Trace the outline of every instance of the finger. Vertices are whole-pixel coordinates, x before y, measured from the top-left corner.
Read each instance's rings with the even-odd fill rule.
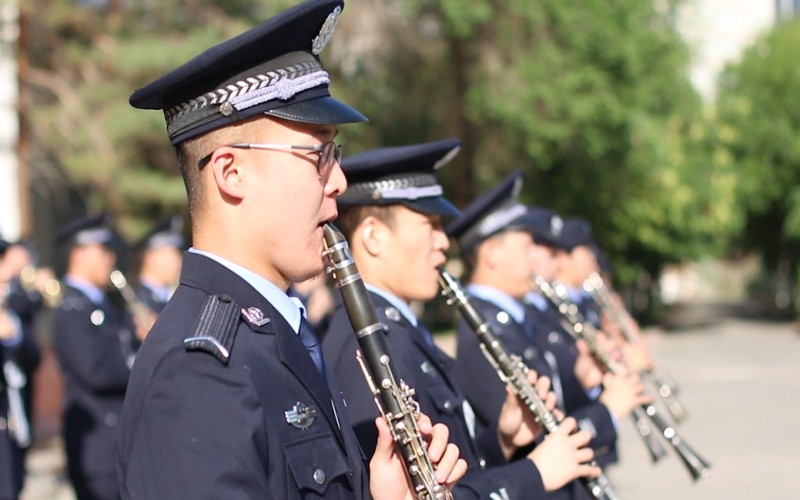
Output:
[[[590,462],[594,457],[594,450],[588,447],[584,447],[586,448],[581,448],[577,450],[576,455],[577,461],[582,464]]]
[[[583,464],[578,467],[578,477],[587,477],[594,478],[599,477],[601,473],[601,469],[599,467],[586,464]]]
[[[427,435],[431,434],[433,425],[429,417],[425,413],[420,413],[417,422],[418,427],[420,431],[423,435]]]
[[[448,477],[445,481],[446,486],[450,487],[464,476],[468,469],[467,462],[463,459],[458,459],[455,466],[452,470]]]
[[[591,440],[592,436],[590,432],[586,430],[581,430],[570,435],[570,440],[573,445],[579,448],[587,446]]]
[[[544,401],[546,406],[548,410],[553,411],[555,411],[556,406],[557,402],[557,397],[555,393],[553,392],[548,392],[546,397]],[[562,417],[558,417],[556,418],[560,418]]]
[[[550,392],[551,382],[550,378],[546,376],[542,376],[537,380],[536,385],[536,389],[538,394],[541,399],[546,399],[548,393]]]
[[[559,428],[559,432],[563,429],[566,434],[570,434],[577,429],[577,424],[576,420],[572,417],[567,417],[560,423]]]
[[[448,445],[449,433],[449,428],[443,424],[437,424],[433,426],[431,434],[431,440],[427,450],[429,456],[432,461],[436,462],[440,460]]]
[[[529,369],[526,375],[528,382],[532,384],[536,384],[538,378],[538,374],[535,370],[531,369]]]
[[[453,469],[456,465],[459,458],[460,451],[455,444],[450,443],[447,446],[443,455],[439,461],[434,461],[435,465],[435,477],[438,483],[446,483]]]

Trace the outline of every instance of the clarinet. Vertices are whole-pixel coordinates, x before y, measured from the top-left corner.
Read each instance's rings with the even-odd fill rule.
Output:
[[[415,494],[419,500],[452,500],[452,493],[435,479],[435,469],[427,453],[427,448],[417,423],[420,412],[418,403],[413,399],[414,391],[395,375],[384,336],[384,331],[375,311],[373,304],[350,252],[349,246],[343,235],[329,223],[323,226],[325,250],[322,255],[326,265],[326,273],[330,275],[341,294],[349,319],[357,337],[359,349],[356,353],[357,358],[379,410],[388,424],[395,442],[399,446],[406,470]]]
[[[626,370],[622,364],[613,359],[602,349],[597,340],[597,332],[591,324],[586,322],[578,310],[576,305],[567,298],[565,287],[561,286],[562,290],[558,290],[540,276],[534,276],[534,283],[548,300],[559,312],[570,328],[568,330],[585,342],[589,351],[601,365],[610,372],[616,374],[622,373]],[[644,419],[648,419],[658,429],[660,433],[671,445],[689,471],[694,481],[709,474],[710,464],[697,454],[679,435],[676,429],[670,425],[659,415],[655,406],[651,403],[634,409],[633,413],[635,421],[655,460],[655,450],[652,446],[657,443],[663,454],[660,442],[651,440],[652,434]]]
[[[626,320],[630,320],[626,311],[619,309],[612,299],[611,291],[597,272],[591,274],[583,284],[583,289],[591,295],[611,321],[615,323],[620,329],[627,342],[632,343],[637,342],[637,337],[630,329]],[[665,406],[675,421],[679,423],[686,418],[686,410],[677,398],[672,387],[653,370],[647,370],[642,375],[650,384],[656,388],[656,392],[661,398]]]
[[[512,388],[535,417],[536,421],[541,424],[545,432],[549,434],[556,432],[559,427],[559,421],[539,396],[535,388],[527,379],[528,368],[519,356],[509,354],[497,337],[496,333],[470,301],[460,283],[444,269],[439,268],[439,282],[442,289],[442,294],[447,300],[448,305],[455,307],[479,339],[481,349],[489,362],[495,369],[501,380]],[[599,500],[618,500],[617,496],[605,474],[601,474],[596,480],[583,477],[577,478],[590,497]],[[589,465],[598,466],[593,460]]]

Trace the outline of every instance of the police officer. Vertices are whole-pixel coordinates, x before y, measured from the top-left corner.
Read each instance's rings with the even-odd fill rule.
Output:
[[[286,294],[290,286],[322,272],[322,225],[336,217],[335,198],[347,187],[339,163],[342,147],[334,143],[338,124],[366,121],[359,112],[329,96],[329,77],[318,58],[331,36],[343,7],[341,0],[313,0],[297,5],[241,35],[216,46],[163,77],[133,93],[130,101],[136,108],[164,109],[169,137],[176,148],[189,199],[193,246],[184,256],[179,286],[155,323],[137,357],[125,401],[118,467],[123,498],[370,498],[404,498],[409,494],[406,476],[384,421],[378,420],[379,440],[369,477],[334,378],[323,360],[316,337],[297,303]],[[454,446],[447,444],[446,428],[422,421],[423,430],[431,439],[429,452],[438,464],[437,477],[444,484],[460,476],[465,468]]]
[[[15,397],[12,393],[16,390],[17,401],[20,402],[20,391],[14,386],[14,381],[7,379],[5,370],[0,370],[0,500],[11,500],[16,499],[23,486],[23,460],[16,419],[20,417],[21,408],[17,408],[16,415],[12,410],[12,398]],[[20,322],[13,312],[6,307],[4,303],[8,289],[3,289],[0,293],[0,363],[5,364],[5,360],[12,359],[22,342],[22,332]],[[9,244],[0,238],[0,259]]]
[[[589,449],[580,449],[588,434],[570,436],[566,429],[521,460],[508,463],[509,459],[524,445],[528,445],[541,430],[533,422],[533,417],[514,396],[507,397],[502,385],[497,391],[500,399],[507,402],[503,414],[482,428],[477,428],[472,408],[466,400],[452,360],[434,344],[430,333],[409,308],[412,301],[426,301],[436,297],[438,288],[438,267],[444,264],[449,243],[441,224],[442,218],[460,214],[442,195],[442,188],[436,180],[435,170],[453,157],[461,144],[457,139],[369,151],[345,160],[343,167],[350,186],[347,192],[339,198],[340,216],[337,223],[349,241],[360,273],[369,290],[381,321],[386,327],[386,339],[397,376],[416,391],[415,398],[421,409],[436,422],[446,423],[471,469],[457,487],[458,498],[525,498],[543,495],[582,474],[591,474],[592,470],[579,464],[593,455]],[[357,345],[356,337],[341,304],[334,313],[328,333],[324,337],[323,346],[327,359],[333,360],[333,369],[348,402],[347,409],[365,450],[373,440],[370,424],[377,412],[361,370],[352,362]],[[538,390],[547,398],[547,381],[543,378]]]
[[[35,334],[36,321],[40,311],[46,305],[55,305],[60,299],[60,285],[56,280],[53,271],[49,268],[37,266],[36,252],[29,242],[22,240],[14,242],[10,242],[0,265],[0,284],[7,286],[6,304],[19,317],[23,336],[21,345],[16,351],[14,360],[24,374],[23,401],[28,421],[32,426],[34,382],[35,373],[41,361],[41,353]]]
[[[136,294],[139,300],[148,306],[156,315],[162,311],[172,293],[178,284],[185,241],[182,233],[183,223],[182,217],[178,215],[173,215],[156,224],[142,239],[137,246],[140,250],[141,260],[138,278],[139,285]]]
[[[133,360],[136,330],[132,319],[124,308],[117,307],[110,301],[106,291],[110,275],[116,264],[116,256],[111,247],[114,235],[104,214],[77,219],[63,228],[57,236],[59,244],[65,246],[68,258],[62,302],[53,315],[53,342],[63,376],[65,388],[63,428],[69,478],[79,499],[119,499],[115,466],[120,414]]]
[[[531,318],[534,335],[542,349],[550,353],[549,361],[562,381],[564,407],[566,412],[578,414],[594,408],[591,420],[581,420],[582,424],[602,435],[606,413],[612,416],[615,431],[620,420],[631,413],[633,408],[649,400],[643,395],[640,379],[634,375],[622,375],[604,374],[582,341],[575,341],[570,333],[565,330],[558,313],[536,289],[526,294],[527,313]],[[530,207],[528,213],[533,225],[534,249],[532,273],[550,281],[555,280],[558,270],[558,261],[555,256],[562,241],[564,222],[554,211],[541,207]],[[596,450],[598,463],[604,466],[617,461],[615,441],[609,441],[607,446]],[[609,343],[605,343],[608,348],[613,346]]]
[[[507,350],[521,357],[526,364],[551,377],[560,408],[564,410],[565,381],[555,365],[553,354],[549,352],[523,303],[526,294],[531,288],[531,268],[535,254],[533,231],[534,225],[527,208],[517,200],[522,186],[522,173],[516,172],[467,207],[462,217],[455,220],[447,227],[448,233],[458,241],[461,254],[468,270],[467,290],[475,306],[492,325]],[[468,324],[461,319],[458,324],[458,347],[457,366],[467,388],[467,396],[474,401],[479,420],[484,422],[493,420],[499,412],[502,402],[497,396],[501,384],[494,375],[495,370],[484,357],[476,336]],[[616,436],[612,418],[607,409],[598,405],[570,409],[569,415],[577,420],[592,436],[591,446],[599,456],[615,444]],[[571,485],[571,495],[581,495],[576,485]]]

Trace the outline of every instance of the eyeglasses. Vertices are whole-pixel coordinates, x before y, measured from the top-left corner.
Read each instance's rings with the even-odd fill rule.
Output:
[[[321,144],[313,145],[292,145],[270,144],[240,143],[228,144],[227,147],[242,149],[289,151],[301,150],[302,151],[311,151],[315,152],[319,155],[316,167],[319,178],[327,178],[333,170],[334,165],[341,162],[343,151],[343,144],[335,144],[332,140]],[[213,152],[199,160],[198,165],[201,169],[210,162]]]

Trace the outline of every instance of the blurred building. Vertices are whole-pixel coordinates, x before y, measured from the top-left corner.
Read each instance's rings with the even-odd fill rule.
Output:
[[[677,14],[677,28],[692,48],[692,60],[689,72],[690,79],[697,90],[709,103],[715,99],[717,77],[727,64],[738,60],[744,49],[755,41],[760,35],[782,19],[793,17],[800,12],[800,0],[687,0]]]
[[[18,152],[19,124],[17,111],[18,91],[16,44],[18,33],[18,5],[12,1],[1,1],[0,6],[0,236],[10,240],[20,237],[21,227],[21,205],[20,201],[21,185],[19,178]]]

